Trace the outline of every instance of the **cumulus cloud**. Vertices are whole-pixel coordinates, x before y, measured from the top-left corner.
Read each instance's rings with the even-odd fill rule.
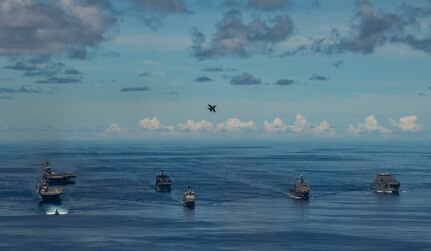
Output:
[[[189,119],[184,123],[177,125],[176,129],[182,131],[188,131],[196,133],[197,132],[209,132],[214,131],[214,125],[210,122],[204,120],[198,121],[191,120]]]
[[[296,117],[294,124],[292,126],[288,126],[288,127],[291,131],[295,133],[299,133],[304,131],[310,128],[310,125],[303,115],[299,114],[297,114]]]
[[[287,125],[283,124],[282,119],[277,117],[271,122],[270,122],[266,120],[264,122],[264,130],[270,133],[286,132],[286,131],[288,127]]]
[[[336,133],[335,129],[331,128],[330,124],[325,120],[319,124],[311,128],[311,132],[315,134],[324,134],[326,133],[331,135],[335,135]]]
[[[363,123],[358,123],[356,127],[350,124],[348,127],[348,132],[354,135],[359,135],[368,132],[378,132],[385,135],[392,133],[392,131],[380,125],[376,118],[372,115],[371,115],[366,118],[365,119]]]
[[[151,118],[153,119],[145,118],[143,119],[138,122],[139,126],[143,129],[153,131],[161,129],[163,127],[160,122],[158,118],[156,117]]]
[[[0,4],[0,55],[13,56],[41,54],[68,53],[72,55],[78,51],[83,52],[90,48],[94,48],[98,47],[100,43],[107,39],[106,33],[116,21],[114,17],[101,9],[98,4],[92,3],[98,1],[80,1],[64,0],[54,1],[20,0],[22,1],[10,0],[2,0]]]
[[[400,122],[397,122],[391,119],[389,119],[390,124],[394,127],[400,129],[401,131],[408,132],[414,132],[419,131],[422,129],[422,125],[417,124],[417,116],[411,115],[413,116],[409,116],[401,117],[399,121]]]
[[[244,24],[240,12],[236,10],[231,10],[224,14],[223,18],[216,26],[216,32],[208,43],[204,34],[195,28],[192,34],[192,51],[194,56],[199,60],[225,56],[246,57],[253,54],[266,54],[271,53],[274,45],[286,40],[292,34],[294,27],[292,20],[286,15],[278,15],[271,19],[267,20],[263,20],[258,17],[254,17],[249,24]]]
[[[208,121],[204,120],[194,120],[190,119],[183,123],[178,124],[174,126],[163,125],[156,116],[151,119],[147,118],[143,119],[138,122],[140,128],[148,131],[152,131],[176,133],[184,133],[188,132],[195,133],[206,133],[229,132],[242,132],[254,129],[256,126],[253,121],[242,121],[237,118],[230,118],[223,122],[216,125]]]
[[[357,0],[355,4],[356,8],[348,34],[342,35],[334,27],[328,36],[317,38],[310,38],[309,41],[284,53],[283,56],[290,56],[300,54],[328,54],[328,55],[348,52],[360,54],[367,54],[374,53],[375,49],[390,43],[406,45],[413,49],[431,53],[431,38],[429,38],[429,32],[431,32],[431,27],[421,28],[421,23],[431,16],[431,7],[426,7],[422,8],[414,7],[404,4],[395,12],[391,13],[379,10],[375,10],[371,4],[365,0]]]
[[[291,125],[287,125],[283,123],[281,118],[277,117],[271,122],[264,120],[264,131],[271,133],[278,133],[291,132],[297,134],[312,134],[321,135],[326,134],[331,135],[335,135],[336,131],[330,125],[326,120],[322,121],[320,124],[316,125],[309,123],[302,114],[297,114],[295,118],[295,122]]]
[[[237,75],[232,78],[230,82],[233,85],[258,85],[262,84],[262,81],[252,76],[250,73],[245,72],[240,75]]]
[[[117,123],[113,123],[108,126],[108,127],[104,129],[104,133],[107,134],[122,134],[128,131],[127,130],[127,129],[120,127]]]
[[[150,88],[145,86],[146,87],[129,87],[123,88],[119,91],[124,92],[135,92],[144,91],[148,91],[152,90]]]
[[[230,118],[223,122],[218,124],[217,127],[219,129],[223,131],[240,132],[240,131],[249,130],[255,128],[255,122],[251,121],[245,121],[243,122],[237,118]]]

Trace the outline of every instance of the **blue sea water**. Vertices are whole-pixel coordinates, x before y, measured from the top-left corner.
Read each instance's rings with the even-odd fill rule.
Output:
[[[427,142],[354,142],[226,141],[191,141],[67,142],[0,142],[0,250],[270,250],[431,250],[431,145]],[[76,184],[65,185],[62,204],[41,204],[34,188],[40,178],[45,160],[49,160],[54,171],[74,171],[78,173]],[[390,171],[401,183],[401,195],[376,194],[369,190],[369,184],[380,170]],[[310,201],[299,201],[289,198],[285,192],[301,173],[312,188]],[[160,167],[173,179],[173,191],[169,193],[156,193],[152,186]],[[189,183],[196,191],[197,201],[195,210],[184,209],[179,202],[182,194]],[[46,215],[55,208],[68,213],[64,215]]]

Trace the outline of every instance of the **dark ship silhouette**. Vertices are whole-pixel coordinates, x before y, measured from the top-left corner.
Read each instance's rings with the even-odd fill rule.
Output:
[[[170,192],[171,190],[171,180],[169,176],[165,175],[163,170],[160,170],[159,175],[156,176],[155,189],[156,191],[161,192]]]
[[[308,185],[304,182],[304,179],[302,175],[301,175],[300,179],[291,187],[288,190],[288,195],[292,198],[296,199],[307,200],[309,199],[309,195],[310,189]]]
[[[70,183],[74,183],[75,182],[69,179],[71,179],[76,177],[76,173],[74,172],[53,172],[50,166],[48,160],[47,162],[46,160],[45,165],[43,172],[43,179],[45,179],[47,183],[52,185],[55,184],[62,185]]]
[[[393,193],[398,194],[399,192],[400,182],[393,176],[389,173],[381,171],[382,172],[379,172],[370,185],[371,190],[378,192],[387,193]]]
[[[62,194],[63,190],[61,187],[52,187],[47,184],[43,179],[36,187],[36,189],[40,196],[41,200],[45,202],[60,201],[61,199],[60,195]]]
[[[183,206],[187,207],[191,209],[194,209],[195,205],[195,193],[192,189],[190,185],[189,185],[187,189],[183,194],[182,202]]]

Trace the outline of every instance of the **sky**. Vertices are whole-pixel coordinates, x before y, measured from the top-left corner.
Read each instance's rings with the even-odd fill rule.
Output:
[[[324,0],[82,0],[0,0],[0,140],[10,140],[193,139],[334,139],[431,140],[431,0],[408,1],[388,0],[370,1]],[[206,109],[208,104],[217,105],[215,114]]]

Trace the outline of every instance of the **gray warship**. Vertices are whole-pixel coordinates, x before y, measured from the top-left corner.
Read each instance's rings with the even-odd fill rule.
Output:
[[[187,189],[184,193],[183,195],[182,202],[183,206],[187,207],[191,209],[194,209],[195,205],[195,193],[192,189],[190,185],[189,185]]]
[[[50,166],[48,160],[47,162],[46,160],[45,165],[43,172],[43,179],[45,179],[48,184],[56,184],[60,185],[65,184],[74,183],[74,181],[70,179],[77,177],[75,172],[53,172]]]
[[[62,194],[63,190],[61,187],[50,187],[43,179],[36,187],[36,189],[40,196],[41,200],[45,202],[54,201],[60,201],[61,199],[60,195]]]
[[[293,186],[288,189],[288,194],[291,198],[303,200],[307,200],[309,199],[309,195],[310,189],[308,185],[304,182],[304,179],[302,175],[301,175],[300,179],[297,179],[297,181]]]
[[[171,190],[171,180],[169,176],[165,175],[163,170],[161,169],[159,173],[160,174],[156,176],[155,189],[156,191],[161,192],[170,192]]]
[[[395,193],[395,194],[399,193],[400,182],[393,176],[389,173],[381,171],[382,172],[379,172],[370,185],[371,190],[378,192],[385,193]]]

